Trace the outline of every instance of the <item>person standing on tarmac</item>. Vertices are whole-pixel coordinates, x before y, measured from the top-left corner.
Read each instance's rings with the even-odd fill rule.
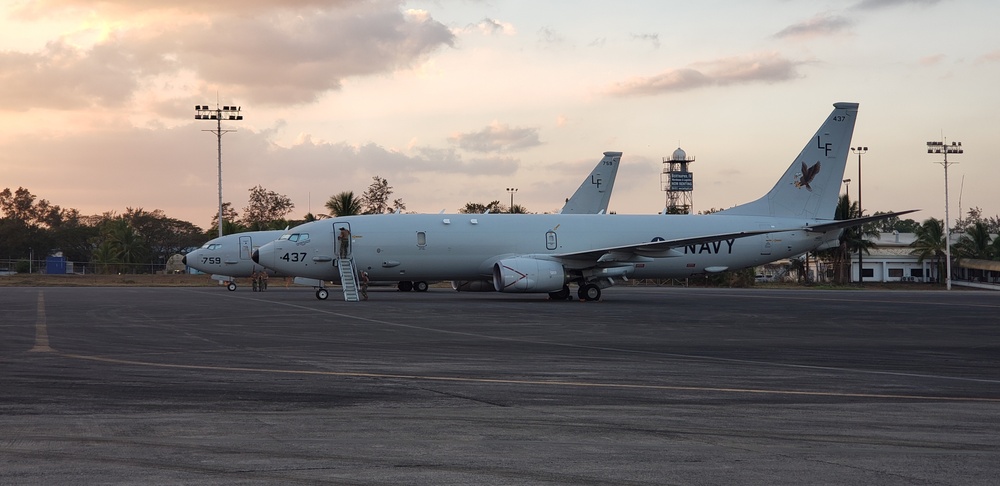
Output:
[[[362,300],[368,300],[368,295],[367,291],[369,284],[369,276],[367,271],[362,271],[360,279],[360,288]]]

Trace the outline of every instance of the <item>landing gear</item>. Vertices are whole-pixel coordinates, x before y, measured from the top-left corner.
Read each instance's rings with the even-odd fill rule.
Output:
[[[549,292],[549,300],[569,300],[571,292],[568,285],[564,285],[562,289],[558,291],[553,292]]]
[[[236,283],[232,281],[229,281],[227,285],[227,289],[230,291],[235,291],[237,287]]]
[[[596,301],[600,299],[601,295],[601,290],[597,285],[591,284],[586,284],[581,286],[578,291],[578,295],[581,300],[592,301]]]
[[[324,288],[319,288],[321,289],[317,289],[316,294],[317,299],[322,300],[326,300],[329,296],[329,292],[328,290]]]
[[[418,292],[425,292],[427,291],[429,286],[428,286],[427,282],[423,281],[415,281],[417,282],[413,282],[413,289]]]
[[[412,290],[413,290],[413,282],[409,281],[399,281],[397,285],[397,289],[402,292],[408,292]]]

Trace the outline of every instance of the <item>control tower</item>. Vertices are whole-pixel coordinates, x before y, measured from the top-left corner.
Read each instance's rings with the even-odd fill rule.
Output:
[[[666,214],[691,214],[693,210],[692,194],[693,190],[693,175],[689,169],[689,164],[694,163],[695,157],[689,158],[684,150],[677,148],[670,157],[663,157],[663,169],[661,175],[661,190],[666,191],[666,199],[665,210]]]

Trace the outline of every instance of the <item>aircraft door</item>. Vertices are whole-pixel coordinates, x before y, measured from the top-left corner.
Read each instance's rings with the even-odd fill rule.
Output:
[[[349,223],[345,222],[333,222],[334,234],[334,243],[338,258],[350,258],[353,250],[353,239]]]
[[[239,252],[241,260],[251,260],[252,253],[253,249],[251,237],[249,236],[239,236]]]
[[[556,250],[558,245],[557,244],[557,234],[551,230],[546,232],[546,250]]]

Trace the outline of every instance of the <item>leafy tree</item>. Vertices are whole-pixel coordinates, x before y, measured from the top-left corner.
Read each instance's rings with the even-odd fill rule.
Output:
[[[486,204],[470,202],[465,205],[464,207],[459,210],[460,213],[469,214],[480,214],[488,212],[493,213],[501,213],[506,212],[506,207],[497,200],[495,200]]]
[[[348,216],[361,214],[362,210],[362,204],[360,200],[355,197],[353,191],[345,191],[330,197],[324,206],[328,209],[331,216]]]
[[[9,188],[5,188],[0,194],[0,211],[4,212],[4,217],[22,221],[29,225],[37,222],[37,210],[34,201],[36,197],[23,187],[19,187],[15,192],[11,192]]]
[[[248,206],[243,208],[242,224],[252,231],[257,231],[285,227],[284,217],[292,211],[294,205],[287,196],[266,190],[260,184],[250,189]]]
[[[510,207],[508,212],[511,214],[528,214],[528,213],[527,209],[523,206],[518,204],[515,204]]]
[[[943,221],[933,218],[929,218],[923,222],[915,231],[916,240],[911,245],[914,249],[912,253],[918,255],[918,262],[922,262],[927,259],[932,259],[935,261],[936,273],[935,278],[940,279],[942,260],[946,255],[946,249],[944,225]]]
[[[1000,233],[1000,216],[984,217],[982,209],[978,207],[974,207],[968,210],[966,218],[960,218],[956,220],[953,232],[960,232],[964,229],[972,226],[978,223],[983,223],[988,233]]]
[[[127,208],[122,217],[141,235],[149,249],[149,259],[147,263],[158,264],[164,263],[170,256],[179,253],[188,248],[198,246],[203,243],[204,235],[200,228],[191,223],[167,217],[163,211],[158,209],[151,212],[146,211],[141,208]]]
[[[361,198],[361,203],[364,209],[364,214],[380,214],[388,212],[393,212],[397,209],[405,209],[405,205],[401,199],[394,200],[392,206],[388,205],[389,197],[393,192],[386,179],[377,176],[373,176],[373,182],[363,194]]]
[[[231,202],[225,202],[222,209],[224,221],[223,228],[223,234],[232,234],[238,232],[246,231],[246,228],[239,224],[239,215],[232,207]],[[210,238],[217,236],[219,227],[218,222],[219,213],[215,211],[211,219],[211,226],[205,235]]]
[[[68,258],[89,256],[89,247],[83,243],[94,234],[81,225],[81,219],[78,211],[74,209],[65,210],[42,199],[38,200],[29,190],[22,187],[13,192],[8,188],[0,192],[0,210],[4,214],[0,221],[0,250],[7,255],[21,255],[26,256],[30,253],[29,248],[34,249],[36,254],[43,257],[53,250],[62,249]]]
[[[900,219],[897,215],[874,222],[866,224],[874,231],[888,233],[895,231],[902,233],[911,233],[915,232],[915,228],[919,226],[919,223],[912,219]],[[872,214],[876,216],[888,213],[881,211],[877,211]]]

